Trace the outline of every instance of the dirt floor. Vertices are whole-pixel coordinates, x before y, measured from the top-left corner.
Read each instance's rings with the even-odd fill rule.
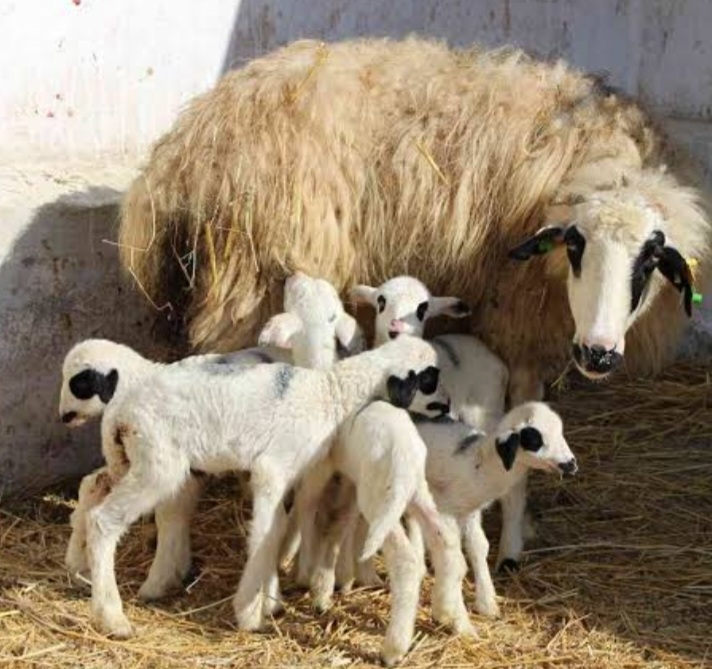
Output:
[[[497,578],[504,617],[493,622],[473,615],[481,636],[475,640],[455,639],[432,623],[429,616],[429,581],[424,593],[415,643],[404,664],[410,667],[480,667],[484,668],[581,667],[612,669],[712,666],[712,391],[708,367],[678,366],[655,381],[633,383],[622,379],[603,385],[574,385],[553,399],[566,421],[566,434],[582,465],[577,479],[563,481],[538,473],[531,477],[531,503],[538,516],[538,534],[518,575]],[[326,615],[313,614],[307,597],[285,576],[286,611],[267,634],[246,634],[235,630],[230,599],[240,574],[250,505],[238,497],[236,481],[219,481],[207,494],[194,525],[195,551],[201,570],[187,591],[157,605],[145,606],[134,598],[152,557],[153,525],[148,521],[135,528],[119,547],[118,572],[128,614],[138,630],[134,639],[124,642],[105,639],[89,626],[88,592],[72,584],[62,566],[70,504],[60,495],[3,505],[0,515],[0,666],[75,667],[341,667],[375,665],[388,611],[388,592],[379,589],[361,590],[337,598],[335,608]],[[494,511],[486,519],[494,556],[499,525],[498,512]],[[474,601],[471,584],[465,593],[468,605]]]

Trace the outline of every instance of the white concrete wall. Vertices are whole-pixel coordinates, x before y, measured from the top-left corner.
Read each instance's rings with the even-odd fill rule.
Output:
[[[401,36],[413,32],[440,37],[461,45],[477,41],[492,45],[514,42],[544,57],[561,56],[590,71],[609,70],[612,83],[644,99],[666,119],[671,130],[709,169],[712,164],[712,0],[43,0],[0,0],[0,71],[4,74],[0,94],[0,494],[31,489],[86,470],[97,457],[96,430],[69,433],[55,418],[60,359],[72,343],[89,335],[122,338],[148,352],[153,350],[153,310],[120,283],[114,248],[102,240],[115,238],[116,203],[150,143],[170,125],[180,107],[192,96],[210,87],[224,70],[299,37],[338,39],[359,35]]]

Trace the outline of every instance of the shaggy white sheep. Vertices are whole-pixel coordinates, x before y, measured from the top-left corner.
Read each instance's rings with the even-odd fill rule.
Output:
[[[232,470],[250,470],[254,496],[253,523],[249,540],[249,555],[234,602],[236,617],[241,629],[256,630],[264,625],[264,589],[276,569],[279,545],[284,529],[278,510],[287,491],[313,466],[326,455],[342,422],[375,398],[385,396],[387,380],[393,376],[403,379],[437,365],[437,356],[431,345],[413,337],[402,337],[377,349],[338,363],[331,371],[305,370],[282,364],[227,370],[224,365],[181,366],[158,369],[144,383],[133,386],[121,400],[108,405],[102,424],[102,447],[108,462],[127,461],[128,470],[99,505],[88,513],[88,544],[92,581],[92,607],[94,620],[106,632],[123,637],[131,635],[131,626],[123,612],[114,572],[114,553],[117,542],[132,522],[178,492],[194,469],[215,474]],[[437,391],[429,400],[446,402],[447,398]]]

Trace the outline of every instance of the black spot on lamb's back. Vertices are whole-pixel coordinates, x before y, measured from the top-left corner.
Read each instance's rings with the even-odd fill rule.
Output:
[[[454,367],[460,367],[460,359],[457,353],[454,348],[449,342],[437,338],[432,340],[432,343],[438,348],[443,351]]]
[[[275,376],[275,394],[278,399],[283,399],[288,392],[297,370],[291,365],[284,364],[278,366]]]
[[[466,452],[482,438],[482,434],[476,432],[468,435],[463,438],[458,444],[455,450],[455,455],[462,454]]]

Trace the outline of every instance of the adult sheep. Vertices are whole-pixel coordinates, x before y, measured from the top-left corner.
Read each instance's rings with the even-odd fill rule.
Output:
[[[120,235],[122,260],[158,306],[167,302],[186,319],[191,344],[205,350],[232,350],[253,343],[258,327],[279,308],[283,279],[293,268],[326,278],[341,291],[357,282],[375,285],[396,274],[414,274],[435,292],[460,296],[475,308],[472,329],[511,367],[510,396],[514,402],[540,398],[543,382],[557,377],[569,359],[573,339],[578,367],[590,377],[605,376],[624,359],[633,373],[656,371],[671,352],[685,315],[675,288],[685,293],[689,311],[691,277],[685,259],[697,259],[696,282],[708,275],[711,229],[698,192],[684,183],[666,141],[641,108],[601,83],[562,64],[538,62],[512,49],[455,51],[437,42],[414,38],[403,41],[365,40],[337,43],[297,42],[227,74],[213,90],[195,99],[158,144],[125,198]],[[519,264],[507,257],[512,248],[520,261],[552,249],[545,257]],[[559,224],[533,235],[554,218]]]

